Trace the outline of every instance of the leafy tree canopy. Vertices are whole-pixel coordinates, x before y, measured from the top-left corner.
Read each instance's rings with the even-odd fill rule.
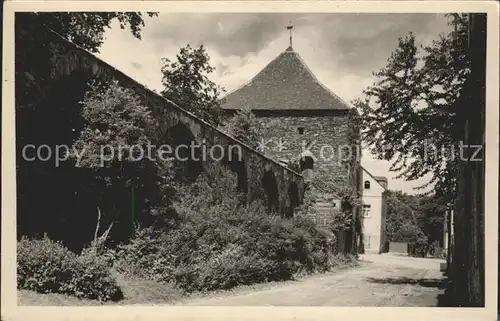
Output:
[[[238,111],[235,115],[226,122],[222,128],[222,130],[231,136],[237,139],[251,147],[255,149],[259,146],[259,144],[261,137],[261,125],[255,116],[250,109],[244,109]]]
[[[216,125],[220,125],[220,97],[224,90],[209,79],[208,75],[214,72],[215,68],[210,65],[210,58],[203,45],[198,48],[194,48],[188,45],[180,49],[179,53],[174,60],[166,58],[162,59],[163,65],[162,69],[163,77],[162,82],[164,89],[160,92],[164,97],[173,101],[183,108],[189,111],[208,122]]]
[[[447,209],[445,199],[436,195],[411,195],[398,191],[389,191],[386,192],[387,207],[386,218],[386,234],[390,241],[415,242],[425,242],[429,243],[442,240],[443,232],[444,217]]]
[[[110,12],[25,12],[15,14],[15,82],[17,169],[19,205],[18,214],[18,235],[36,235],[44,232],[54,239],[62,240],[73,250],[78,251],[91,240],[98,206],[103,214],[103,228],[114,219],[121,221],[113,226],[112,233],[126,230],[132,226],[131,211],[133,198],[137,218],[162,202],[161,198],[169,193],[160,193],[154,184],[161,184],[153,174],[161,169],[152,163],[117,163],[114,159],[99,167],[99,153],[98,144],[115,144],[120,139],[129,139],[128,143],[138,142],[140,137],[147,137],[145,123],[150,122],[151,118],[130,94],[113,87],[108,98],[96,96],[103,93],[90,88],[91,96],[84,97],[89,90],[88,81],[95,76],[85,70],[78,70],[62,78],[56,72],[59,67],[60,57],[68,55],[68,49],[58,35],[95,54],[104,40],[104,32],[116,21],[139,39],[146,16],[155,16],[155,13]],[[69,159],[57,166],[38,160],[30,162],[20,156],[22,148],[29,144],[50,146],[53,150],[58,146],[71,146],[75,141],[88,151],[81,160],[81,167],[77,169]],[[118,115],[120,107],[124,113],[126,119]],[[81,99],[86,102],[82,116]],[[122,107],[115,104],[127,100]],[[125,166],[135,168],[126,170]]]
[[[76,44],[92,52],[99,52],[99,48],[102,44],[104,40],[104,33],[110,26],[113,20],[117,19],[122,29],[129,29],[134,36],[139,39],[141,38],[141,32],[144,25],[144,14],[139,12],[34,12],[30,13],[24,13],[16,15],[16,20],[19,19],[23,21],[38,25],[42,24],[49,28]],[[154,17],[158,15],[157,13],[149,12],[145,14],[150,17]]]
[[[171,180],[172,175],[170,155],[160,155],[154,147],[157,143],[158,121],[151,114],[149,108],[141,104],[140,99],[130,90],[120,87],[117,82],[112,82],[106,89],[96,85],[87,93],[83,102],[83,116],[87,123],[74,144],[71,155],[77,167],[87,171],[93,178],[93,188],[98,199],[98,205],[105,215],[111,220],[125,221],[130,226],[138,216],[149,223],[170,205],[174,190]],[[130,204],[132,197],[136,203]],[[137,215],[137,217],[126,217],[129,215]]]
[[[443,35],[429,46],[419,46],[413,33],[400,39],[397,47],[389,59],[386,67],[374,74],[377,78],[376,83],[364,91],[366,96],[364,101],[359,100],[355,102],[362,117],[363,140],[368,143],[372,153],[380,158],[392,162],[391,170],[398,173],[397,177],[412,180],[420,178],[427,174],[431,174],[431,180],[418,188],[425,188],[434,184],[437,192],[452,200],[455,194],[455,178],[457,174],[457,164],[459,137],[458,121],[454,107],[470,69],[470,63],[467,51],[467,15],[448,15],[456,29]]]

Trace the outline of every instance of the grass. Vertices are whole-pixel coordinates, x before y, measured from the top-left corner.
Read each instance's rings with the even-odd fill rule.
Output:
[[[170,284],[163,284],[149,280],[143,280],[126,277],[115,272],[113,272],[118,284],[122,290],[124,295],[124,299],[118,302],[101,302],[97,300],[81,299],[71,296],[53,293],[43,294],[32,291],[22,290],[18,290],[18,304],[32,306],[68,306],[81,305],[85,306],[90,305],[121,305],[142,304],[146,303],[153,304],[168,304],[179,300],[185,295],[174,286]]]
[[[153,281],[137,279],[126,277],[116,272],[113,272],[118,283],[124,294],[124,299],[118,302],[100,302],[96,300],[82,299],[67,295],[51,293],[47,294],[43,294],[25,290],[18,290],[18,305],[29,306],[84,306],[107,305],[123,305],[146,304],[174,304],[192,299],[210,296],[222,296],[245,293],[278,287],[309,277],[314,277],[314,275],[296,275],[294,279],[289,281],[279,281],[238,286],[229,290],[222,290],[206,292],[198,292],[187,294],[171,284],[164,284]],[[325,273],[333,273],[358,266],[360,262],[342,263]]]

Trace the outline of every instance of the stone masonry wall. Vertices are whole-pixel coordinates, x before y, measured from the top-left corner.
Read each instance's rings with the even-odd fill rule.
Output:
[[[242,186],[249,201],[260,199],[267,203],[270,210],[279,214],[288,216],[293,215],[293,209],[302,202],[304,188],[303,177],[297,173],[260,152],[253,149],[238,141],[156,93],[150,90],[89,52],[75,45],[49,30],[43,29],[51,44],[51,51],[46,55],[51,59],[46,63],[51,63],[53,72],[52,79],[46,83],[48,88],[53,80],[62,80],[73,75],[90,80],[102,77],[117,81],[123,87],[131,90],[141,99],[141,103],[150,108],[152,113],[159,121],[158,143],[169,143],[173,148],[181,144],[189,146],[193,142],[197,144],[204,142],[209,149],[213,146],[223,147],[223,157],[219,159],[209,157],[202,160],[194,160],[205,168],[208,163],[231,163],[232,151],[237,150],[236,154],[232,159],[236,161],[231,164],[230,168],[238,174],[238,180],[247,186]],[[181,140],[167,139],[173,134],[180,136]],[[37,49],[40,45],[36,39],[30,39]],[[23,28],[33,28],[33,26],[23,26]]]
[[[314,158],[313,177],[323,174],[327,171],[331,173],[334,177],[346,177],[348,173],[347,166],[342,163],[342,159],[348,159],[350,142],[349,139],[349,120],[347,115],[330,115],[326,116],[302,117],[290,116],[257,116],[263,128],[262,134],[265,139],[264,149],[262,151],[268,156],[278,161],[288,161],[294,158],[298,158],[302,152],[309,150]],[[357,152],[351,148],[353,158]]]
[[[358,144],[359,136],[356,132],[355,126],[347,112],[334,115],[310,116],[266,116],[256,115],[263,129],[261,134],[264,138],[264,154],[278,161],[288,162],[292,159],[297,158],[305,151],[310,151],[314,159],[313,170],[301,171],[305,179],[314,182],[325,177],[341,181],[347,179],[348,185],[360,192],[360,177],[359,166],[361,151]],[[323,227],[333,220],[334,213],[341,205],[338,195],[329,195],[318,191],[314,216],[317,225]],[[341,252],[351,252],[357,245],[353,243],[356,238],[354,233],[350,239],[346,239],[346,231],[337,235],[337,250]],[[359,208],[355,208],[353,213],[354,217],[358,217]]]

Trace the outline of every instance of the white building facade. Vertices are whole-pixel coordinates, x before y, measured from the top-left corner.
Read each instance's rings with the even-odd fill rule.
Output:
[[[374,176],[364,168],[362,168],[362,205],[361,220],[363,235],[363,246],[365,253],[377,253],[379,254],[383,252],[385,240],[385,231],[386,209],[385,192],[387,189],[387,178],[378,176]]]

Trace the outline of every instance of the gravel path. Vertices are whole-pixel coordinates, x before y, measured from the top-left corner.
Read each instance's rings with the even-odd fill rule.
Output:
[[[287,282],[279,286],[250,291],[246,293],[230,293],[208,298],[194,299],[181,303],[185,305],[220,306],[236,306],[240,305],[249,306],[407,306],[422,307],[437,306],[437,296],[445,291],[439,288],[444,279],[439,269],[440,260],[387,256],[365,255],[361,266],[357,268],[309,277],[302,280]]]

